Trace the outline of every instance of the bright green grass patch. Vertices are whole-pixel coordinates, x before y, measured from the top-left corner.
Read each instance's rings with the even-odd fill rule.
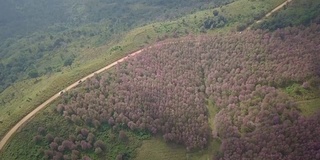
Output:
[[[220,144],[220,142],[215,140],[209,145],[207,149],[193,152],[187,152],[187,150],[182,146],[165,142],[161,137],[156,137],[149,140],[144,140],[142,146],[138,149],[137,150],[137,155],[135,159],[136,160],[145,160],[149,159],[156,160],[164,160],[168,159],[173,160],[205,160],[212,159],[214,154],[213,152],[217,150],[219,150]]]
[[[185,159],[187,158],[187,154],[185,149],[181,146],[176,145],[172,144],[170,145],[165,142],[160,138],[153,138],[150,140],[145,140],[142,145],[138,150],[137,157],[134,159],[139,160],[144,160],[148,159],[159,160],[169,159],[174,160],[178,160]]]
[[[294,98],[295,101],[302,101],[309,100],[317,98],[319,98],[320,94],[320,90],[316,87],[318,86],[311,86],[307,88],[305,88],[301,85],[297,83],[294,83],[284,88],[283,91],[291,97]]]
[[[317,99],[302,101],[297,102],[298,106],[298,107],[301,111],[303,115],[308,116],[310,116],[320,111],[320,98],[317,98]]]
[[[301,86],[300,84],[295,83],[289,86],[284,89],[286,93],[290,96],[294,97],[295,98],[302,98],[306,97],[309,91]]]
[[[298,83],[294,83],[282,89],[287,95],[291,97],[293,101],[297,102],[298,106],[298,107],[303,115],[308,116],[312,115],[318,111],[319,111],[320,107],[320,96],[319,79],[317,78],[312,78],[307,81],[303,83],[308,83],[304,85],[306,86],[304,88],[302,83],[302,85]]]
[[[216,107],[215,106],[213,101],[211,100],[207,100],[208,102],[208,113],[209,111],[208,122],[209,124],[211,129],[213,130],[215,129],[214,122],[215,115],[218,113],[218,108]]]

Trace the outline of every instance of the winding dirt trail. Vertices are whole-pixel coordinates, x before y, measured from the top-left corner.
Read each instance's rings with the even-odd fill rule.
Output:
[[[256,23],[257,24],[262,22],[263,20],[264,19],[270,16],[275,12],[279,10],[285,6],[293,0],[287,0],[281,4],[269,12],[259,20],[255,22],[248,26],[245,30],[250,30],[252,26],[252,25]]]
[[[282,8],[290,2],[293,0],[288,0],[286,1],[278,6],[278,7],[275,8],[264,16],[264,17],[257,21],[255,22],[257,23],[261,23],[262,22],[264,18],[266,18],[270,16],[275,12]]]
[[[0,143],[0,151],[2,150],[5,145],[19,128],[20,128],[32,118],[38,112],[43,109],[49,104],[59,97],[61,93],[56,93],[56,94],[37,107],[31,112],[23,118],[11,128],[1,140]],[[175,43],[173,42],[169,42],[167,43],[159,43],[149,47],[134,52],[125,57],[120,59],[105,67],[96,71],[81,79],[72,84],[64,89],[63,91],[67,91],[79,85],[79,81],[84,81],[92,77],[96,74],[98,74],[112,67],[121,62],[122,62],[132,56],[134,56],[142,52],[143,50],[155,47],[158,47],[164,44]],[[283,3],[268,13],[262,18],[258,21],[255,23],[260,23],[264,18],[268,17],[273,13],[277,11],[283,7],[288,3],[292,1],[293,0],[287,0],[287,1]]]

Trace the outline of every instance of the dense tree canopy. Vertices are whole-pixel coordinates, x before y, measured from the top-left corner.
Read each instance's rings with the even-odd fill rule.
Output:
[[[127,61],[118,65],[114,71],[99,75],[85,82],[78,91],[71,91],[64,95],[64,102],[58,105],[56,110],[67,119],[75,124],[98,128],[104,125],[109,125],[115,128],[123,127],[139,131],[146,130],[154,134],[162,134],[166,141],[182,144],[188,149],[204,148],[212,138],[221,139],[222,143],[219,154],[214,157],[224,159],[251,159],[255,158],[268,159],[317,159],[320,155],[319,136],[316,135],[320,130],[319,124],[320,120],[318,114],[308,118],[301,116],[294,100],[282,91],[282,88],[295,83],[310,87],[319,87],[320,65],[319,47],[320,41],[320,25],[314,24],[307,28],[297,27],[281,29],[271,33],[259,30],[255,31],[246,31],[242,33],[202,37],[190,37],[183,39],[179,42],[163,43],[145,50],[139,55],[132,57]],[[214,120],[215,128],[208,128],[208,107],[216,107],[219,111]],[[214,102],[214,106],[209,106],[208,101]],[[97,152],[104,147],[96,147]]]

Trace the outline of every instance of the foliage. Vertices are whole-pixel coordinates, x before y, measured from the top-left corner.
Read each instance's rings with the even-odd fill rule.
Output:
[[[39,76],[39,73],[35,70],[33,70],[28,73],[28,74],[30,78],[35,78]]]
[[[311,116],[312,116],[318,113],[319,112],[319,108],[320,98],[315,98],[317,99],[307,100],[297,102],[299,109],[302,111],[303,115],[308,116],[306,117]]]
[[[290,26],[309,25],[312,23],[316,23],[320,24],[320,9],[319,11],[320,6],[320,2],[317,0],[293,0],[293,1],[289,3],[286,7],[273,15],[265,21],[264,21],[260,24],[256,25],[255,28],[274,30]]]
[[[64,98],[66,103],[58,105],[59,112],[63,112],[63,117],[77,123],[72,117],[79,117],[83,123],[93,126],[96,121],[102,124],[106,123],[113,126],[117,127],[125,126],[132,130],[147,130],[153,134],[162,133],[165,140],[185,144],[189,149],[198,148],[204,148],[207,143],[209,136],[209,127],[207,123],[205,103],[203,95],[200,91],[203,87],[196,87],[200,84],[191,80],[183,82],[183,86],[177,85],[178,81],[184,81],[188,76],[182,72],[177,73],[173,72],[171,65],[161,70],[150,71],[143,69],[148,65],[150,69],[159,69],[159,66],[164,64],[164,62],[154,62],[139,56],[144,63],[136,60],[129,64],[125,64],[118,69],[117,73],[108,75],[102,77],[98,76],[85,82],[85,89],[86,93],[77,92],[67,93]],[[178,66],[180,71],[189,70],[187,66]],[[157,55],[159,59],[166,59],[168,55]],[[189,74],[198,75],[196,70],[190,70]],[[120,131],[119,139],[124,139],[123,136]],[[197,105],[196,113],[192,108]],[[200,99],[191,103],[192,99]],[[192,62],[184,59],[187,64]],[[196,66],[189,68],[198,68]],[[181,117],[177,120],[175,117]],[[176,53],[177,57],[180,54]]]
[[[299,151],[287,150],[284,146],[294,147],[292,141],[297,135],[293,133],[284,141],[278,138],[287,134],[286,127],[299,128],[302,122],[310,124],[310,129],[316,124],[317,118],[306,119],[299,115],[297,107],[289,97],[277,90],[293,81],[301,84],[310,77],[319,76],[319,63],[317,53],[317,46],[319,39],[319,25],[314,25],[309,28],[288,28],[271,33],[267,33],[260,31],[211,37],[197,38],[198,44],[191,42],[177,42],[173,45],[160,44],[156,47],[147,50],[117,67],[114,73],[108,73],[103,76],[97,76],[83,84],[85,92],[71,92],[65,95],[65,102],[58,106],[63,112],[63,116],[67,119],[73,116],[77,116],[88,125],[93,125],[94,120],[117,127],[126,127],[132,130],[147,130],[154,134],[161,133],[165,140],[185,145],[187,149],[202,148],[206,146],[209,140],[206,103],[206,98],[212,99],[220,110],[215,119],[215,132],[213,136],[222,139],[221,154],[216,154],[226,159],[264,157],[268,154],[271,158],[296,157]],[[308,129],[304,132],[300,131],[302,137],[307,137],[304,141],[294,141],[303,145],[316,142],[318,138],[309,135],[310,130]],[[309,146],[304,150],[298,149],[308,159],[316,156],[316,147]],[[281,142],[280,147],[271,149],[271,147]],[[268,145],[256,142],[268,142]],[[276,135],[266,137],[272,133]],[[274,132],[279,130],[284,132]]]
[[[255,1],[247,0],[238,0],[240,1],[236,1],[233,3],[228,5],[222,6],[213,10],[213,16],[210,14],[207,15],[206,19],[202,21],[201,28],[201,32],[204,32],[209,31],[205,29],[218,29],[223,26],[226,26],[226,28],[232,28],[237,31],[242,31],[252,24],[257,20],[259,20],[264,17],[266,13],[267,13],[285,1],[286,0],[271,0],[267,1],[257,0],[259,1],[253,0]]]
[[[227,22],[226,18],[220,15],[219,15],[212,17],[208,18],[205,20],[203,25],[205,29],[207,29],[220,28],[224,26]]]
[[[285,86],[288,86],[287,82],[291,81],[290,76],[286,75],[284,79],[282,81],[281,78],[280,78],[276,80],[265,80],[268,81],[261,84],[265,85],[270,85],[277,88]],[[288,33],[289,31],[284,30],[285,31],[284,33],[282,29],[281,31],[275,32],[275,36],[273,37],[271,36],[269,34],[264,35],[264,33],[260,33],[260,31],[259,30],[259,35],[264,36],[270,36],[265,39],[262,40],[268,41],[272,41],[268,39],[268,38],[272,37],[273,38],[275,37],[278,38],[280,37],[281,41],[278,40],[280,39],[277,39],[276,43],[277,42],[288,41],[287,37],[288,38],[291,38],[290,34]],[[301,69],[298,71],[304,72],[307,74],[310,70],[317,70],[314,68],[318,67],[317,58],[317,56],[315,55],[316,58],[313,60],[308,59],[307,61],[311,63],[309,66],[310,67],[309,70],[305,68],[308,68],[308,64],[304,65],[302,65],[305,70],[301,71]],[[246,126],[245,125],[240,127],[240,129],[239,129],[241,133],[252,132],[254,131],[253,126],[251,123]],[[293,81],[301,86],[305,79],[305,75],[298,78],[295,77]],[[288,66],[288,65],[284,63],[277,61],[276,62],[280,64],[279,66],[283,65],[284,67],[285,68],[287,65],[287,68],[285,69],[282,69],[283,73],[289,68],[293,66],[291,65]],[[99,123],[96,122],[96,123],[92,125],[93,124],[89,123],[90,127],[98,127],[99,129]],[[289,32],[293,32],[293,34],[300,34],[297,30],[298,29],[293,29]],[[257,54],[257,58],[259,62],[264,63],[262,59],[265,57],[259,58]],[[251,71],[254,72],[257,70],[253,64],[253,67]],[[223,93],[228,95],[231,93],[233,93],[229,91],[226,91],[226,93]],[[307,40],[311,37],[307,37],[307,38],[302,36],[303,37],[299,37],[303,39],[306,38]],[[288,42],[284,44],[280,43],[282,45],[289,45],[289,42]],[[309,41],[319,42],[318,41],[313,39]],[[63,45],[57,45],[59,49],[59,47],[63,47]],[[318,48],[314,46],[314,50],[318,50]],[[252,36],[255,37],[257,39],[262,38],[258,36],[259,37]],[[289,49],[287,49],[291,52],[296,52]],[[313,76],[313,74],[311,74],[306,77]],[[305,51],[301,48],[298,48],[302,51]],[[307,44],[311,46],[315,44],[310,44]],[[188,46],[184,46],[182,47],[188,48]],[[297,60],[293,58],[289,60]],[[311,29],[310,31],[314,32],[315,31]],[[304,34],[305,32],[302,32],[301,34]],[[226,39],[230,39],[232,39],[230,37]],[[215,41],[215,43],[220,43],[216,41]],[[283,49],[282,51],[283,53],[285,49]],[[280,56],[280,59],[284,57]],[[276,69],[281,69],[281,67],[280,67]],[[245,109],[243,112],[247,112]],[[304,45],[308,43],[306,42],[305,42]],[[271,49],[276,49],[271,47]],[[307,31],[306,32],[307,34],[309,34]],[[221,48],[218,49],[224,48],[220,46]],[[296,39],[294,40],[298,40],[300,39]],[[205,87],[206,88],[207,88],[206,84]],[[210,44],[207,45],[211,45],[211,42]],[[261,50],[256,49],[259,51]],[[277,74],[279,75],[278,71]],[[301,35],[300,35],[297,37],[301,36]],[[230,40],[230,44],[231,42],[231,40]],[[234,48],[236,48],[235,45]],[[281,53],[280,50],[279,53]],[[287,51],[285,52],[286,54],[287,52]],[[310,53],[313,54],[313,53],[314,52]],[[273,65],[272,63],[271,67]],[[290,72],[290,73],[294,74],[291,72]],[[300,72],[299,73],[296,74],[300,74]],[[92,150],[91,150],[92,152],[94,151]],[[307,52],[310,50],[306,51]],[[250,60],[250,55],[249,58]],[[225,69],[228,70],[230,69]],[[269,71],[268,74],[270,73]],[[40,137],[36,138],[37,139]]]
[[[63,1],[65,0],[45,1],[39,2],[35,0],[24,2],[14,0],[12,1],[2,1],[0,4],[0,28],[2,32],[0,34],[0,54],[1,58],[0,65],[1,72],[0,77],[2,83],[0,85],[0,93],[9,86],[15,82],[28,77],[28,73],[36,65],[40,75],[49,74],[55,71],[61,70],[62,66],[70,66],[72,63],[68,57],[74,54],[78,56],[76,47],[82,48],[95,46],[87,39],[95,39],[99,45],[112,42],[112,38],[117,37],[129,30],[156,21],[162,21],[172,19],[193,11],[206,9],[226,3],[218,0],[212,2],[191,0],[178,2],[170,0],[165,3],[155,0],[138,0],[122,2],[122,1],[109,0],[105,1],[93,0],[85,1],[71,0]],[[234,0],[229,0],[228,3]],[[48,67],[52,69],[45,69]]]
[[[16,72],[16,68],[21,68],[15,65],[0,71],[0,82],[4,90],[0,95],[0,120],[2,121],[0,129],[0,136],[3,136],[11,126],[34,108],[70,84],[106,65],[111,63],[133,51],[150,44],[159,41],[172,37],[179,37],[190,34],[198,34],[201,30],[199,28],[207,17],[212,14],[213,10],[209,9],[191,14],[172,21],[159,22],[136,28],[124,34],[119,34],[123,28],[119,27],[111,33],[111,28],[106,28],[111,22],[94,23],[67,28],[60,25],[50,27],[52,31],[44,32],[40,31],[25,37],[10,38],[2,45],[5,49],[0,51],[1,56],[0,68],[2,63],[4,67],[8,64],[17,64],[15,58],[20,57],[26,57],[22,60],[23,68],[23,72]],[[229,23],[222,28],[212,30],[212,33],[229,31],[235,27],[233,23],[244,20],[237,15],[241,13],[245,17],[261,10],[270,10],[279,4],[283,0],[255,1],[239,0],[220,8],[215,8],[219,13],[227,18]],[[28,73],[35,67],[40,76],[36,79],[30,79]],[[74,59],[71,66],[64,66],[64,61],[70,57]],[[257,9],[249,9],[245,6],[253,6]],[[54,47],[55,41],[59,43]],[[206,32],[211,33],[211,29]]]
[[[64,61],[64,66],[71,66],[74,60],[73,58],[69,58]]]
[[[33,1],[21,3],[17,1],[6,2],[0,7],[7,7],[0,11],[4,13],[0,15],[10,15],[8,16],[0,16],[0,21],[2,20],[0,27],[6,34],[1,40],[0,50],[0,54],[2,58],[0,62],[1,70],[0,79],[2,79],[0,86],[0,92],[16,82],[23,79],[28,78],[28,74],[35,65],[40,75],[49,75],[62,70],[67,58],[73,56],[76,60],[83,56],[78,54],[82,49],[113,42],[118,41],[122,34],[131,29],[151,22],[158,21],[169,20],[200,9],[202,10],[228,4],[235,0],[230,0],[226,1],[216,0],[212,2],[194,0],[179,2],[171,0],[165,3],[139,0],[122,3],[117,1],[110,0],[107,2],[101,2],[97,0],[92,0],[85,2],[73,0],[35,3]],[[267,10],[271,8],[279,2],[275,0],[264,2],[249,2],[241,0],[243,5],[255,5],[256,9],[248,9],[241,6],[236,6],[240,3],[235,3],[235,5],[229,5],[219,11],[219,8],[214,10],[220,12],[218,16],[207,18],[206,23],[201,19],[196,19],[200,25],[195,29],[199,29],[202,26],[217,28],[234,23],[236,21],[243,21],[243,17],[251,16],[262,9]],[[230,13],[235,10],[233,6],[244,9],[242,10],[237,9],[236,14]],[[50,5],[55,6],[48,9],[43,9]],[[244,15],[236,19],[240,13]],[[174,34],[180,35],[181,30]],[[187,29],[182,32],[191,32]],[[229,18],[231,23],[227,23]],[[179,8],[175,7],[179,4]],[[149,16],[145,16],[147,12]],[[245,14],[247,11],[249,15]]]
[[[307,118],[301,116],[295,103],[287,94],[282,93],[282,88],[296,83],[306,88],[317,88],[318,83],[304,83],[311,82],[310,77],[319,77],[320,60],[318,55],[319,45],[320,26],[315,24],[308,27],[295,27],[283,29],[270,33],[259,30],[213,36],[187,37],[180,41],[167,43],[163,42],[144,50],[139,54],[118,65],[113,71],[95,77],[82,83],[78,89],[65,93],[55,109],[69,124],[60,127],[73,126],[78,126],[78,129],[62,134],[63,130],[56,130],[54,136],[65,135],[61,138],[56,138],[51,146],[40,141],[42,134],[47,133],[38,127],[33,130],[38,133],[32,135],[38,143],[37,148],[45,147],[52,148],[55,152],[43,152],[52,156],[63,156],[59,153],[70,154],[67,150],[73,148],[64,146],[60,147],[64,141],[66,146],[71,141],[78,141],[80,155],[96,156],[100,155],[99,148],[103,151],[104,145],[94,143],[98,141],[108,142],[112,140],[120,140],[117,135],[121,134],[126,135],[130,138],[134,132],[145,131],[162,136],[164,140],[184,145],[189,150],[206,147],[212,139],[221,139],[220,153],[216,153],[215,158],[228,159],[256,158],[277,159],[317,159],[319,147],[316,142],[320,141],[317,135],[319,128],[319,115]],[[214,120],[214,124],[211,132],[208,121],[208,107],[213,106],[207,102],[213,101],[218,112]],[[125,145],[127,141],[123,141],[114,143],[106,143],[106,149],[113,148],[107,144]],[[129,154],[110,152],[115,156],[124,157]],[[91,132],[94,135],[88,138]],[[49,124],[58,124],[54,122]]]
[[[317,45],[319,38],[312,38],[319,33],[319,25],[312,25],[312,27],[306,28],[288,28],[271,33],[265,33],[261,31],[251,32],[247,32],[229,37],[217,38],[212,41],[202,44],[203,48],[210,48],[211,54],[207,53],[202,62],[203,65],[210,65],[205,75],[208,75],[206,82],[206,93],[211,96],[214,101],[216,106],[220,108],[220,112],[216,115],[215,122],[217,132],[213,135],[222,139],[221,154],[216,155],[216,159],[310,159],[315,159],[320,155],[317,155],[318,147],[311,145],[320,139],[314,135],[320,129],[317,124],[320,118],[316,116],[309,118],[305,118],[299,115],[297,107],[292,99],[277,89],[287,85],[293,82],[297,83],[308,88],[304,82],[310,77],[319,76],[319,65],[317,51]],[[305,150],[294,146],[297,144],[304,146]],[[197,53],[206,53],[199,48]],[[307,50],[305,46],[309,46],[314,49]],[[319,88],[316,84],[310,88]],[[298,44],[302,44],[301,48],[296,47]],[[290,86],[287,90],[292,90]]]
[[[135,149],[141,145],[140,141],[145,139],[137,133],[123,131],[127,138],[125,142],[122,141],[115,136],[120,133],[116,130],[113,130],[110,126],[106,125],[101,126],[98,130],[93,128],[88,128],[84,126],[77,126],[60,117],[56,112],[52,105],[43,112],[43,114],[39,115],[29,124],[18,133],[16,138],[12,140],[11,145],[7,146],[6,151],[0,153],[1,158],[8,159],[54,159],[63,157],[69,159],[82,159],[86,158],[97,159],[115,159],[119,154],[126,155],[123,157],[132,158],[135,154]],[[35,131],[34,134],[30,134],[30,131]],[[9,150],[15,150],[12,152]]]

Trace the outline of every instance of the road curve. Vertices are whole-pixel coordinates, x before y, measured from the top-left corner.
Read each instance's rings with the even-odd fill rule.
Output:
[[[275,12],[282,8],[290,2],[293,0],[287,0],[275,8],[271,11],[267,13],[264,17],[257,21],[255,22],[257,23],[261,23],[263,19],[269,17],[270,16]]]
[[[17,130],[29,120],[38,112],[44,108],[50,103],[56,99],[60,96],[60,92],[58,93],[57,93],[53,96],[40,105],[27,115],[24,117],[17,123],[11,128],[1,140],[0,143],[0,151],[2,150],[5,145],[10,139]],[[67,91],[79,85],[79,81],[84,81],[92,77],[96,74],[100,73],[108,69],[125,60],[131,56],[132,56],[136,55],[140,53],[145,49],[141,49],[130,54],[129,55],[118,60],[105,67],[98,70],[79,80],[69,86],[64,89],[64,91]]]

